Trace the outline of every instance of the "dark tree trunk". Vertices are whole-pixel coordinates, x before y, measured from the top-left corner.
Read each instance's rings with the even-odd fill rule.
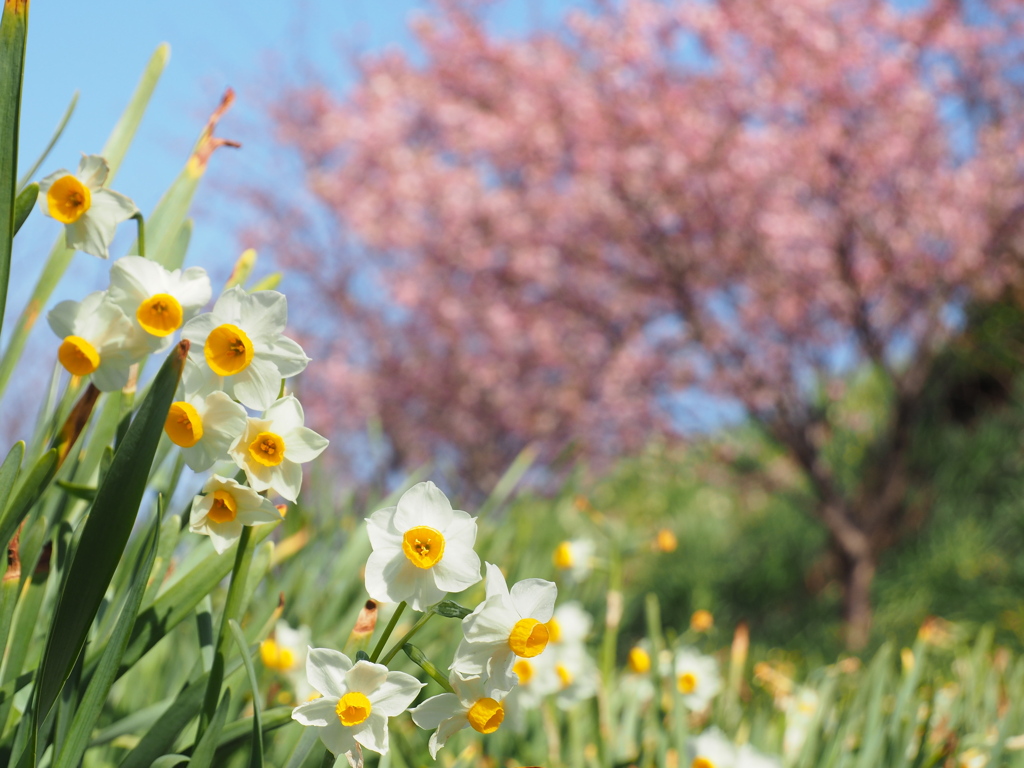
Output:
[[[841,560],[843,568],[843,611],[845,643],[848,649],[855,651],[863,649],[869,641],[873,615],[871,596],[871,587],[876,572],[875,555],[869,550],[853,556],[846,552],[841,552]]]

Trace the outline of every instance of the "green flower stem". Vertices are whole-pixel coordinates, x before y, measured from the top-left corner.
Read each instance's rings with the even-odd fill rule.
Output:
[[[321,761],[321,768],[333,768],[336,762],[336,757],[325,747],[324,755]]]
[[[399,640],[395,644],[384,657],[380,663],[387,665],[397,653],[419,630],[434,614],[433,608],[427,610],[406,634]]]
[[[455,693],[448,678],[430,662],[421,650],[409,643],[405,643],[401,648],[412,661],[419,666],[448,693]]]
[[[145,226],[143,214],[137,211],[132,217],[137,223],[137,228],[138,232],[137,237],[137,245],[138,255],[145,257],[146,255],[145,242]]]
[[[397,607],[382,635],[370,656],[370,662],[376,662],[383,650],[385,645],[407,605],[406,601],[401,601]]]
[[[220,698],[226,659],[231,641],[228,630],[229,619],[237,619],[252,559],[254,548],[251,544],[251,526],[243,526],[237,546],[236,555],[226,602],[218,629],[215,651],[196,737],[197,744],[215,715]]]

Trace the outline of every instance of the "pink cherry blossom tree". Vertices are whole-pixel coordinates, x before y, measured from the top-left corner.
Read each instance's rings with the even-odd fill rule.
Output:
[[[879,552],[897,535],[911,479],[907,443],[921,388],[968,302],[993,299],[1021,279],[1020,234],[1024,197],[1022,6],[1010,0],[927,0],[905,10],[883,0],[719,0],[713,3],[629,1],[569,15],[562,27],[510,40],[490,31],[482,8],[454,2],[417,26],[422,56],[393,53],[360,61],[358,86],[341,95],[320,84],[287,91],[273,112],[280,138],[301,157],[306,202],[285,213],[275,196],[281,230],[266,225],[251,236],[268,241],[284,264],[309,274],[339,322],[321,337],[329,360],[306,388],[318,391],[321,413],[350,428],[379,423],[396,466],[444,455],[470,479],[485,483],[525,445],[535,444],[552,457],[569,446],[586,457],[614,456],[680,430],[687,411],[730,405],[757,422],[800,468],[843,567],[848,643],[861,647],[870,633],[870,588]],[[824,392],[867,365],[885,378],[890,393],[871,464],[850,484],[824,447],[835,428]]]

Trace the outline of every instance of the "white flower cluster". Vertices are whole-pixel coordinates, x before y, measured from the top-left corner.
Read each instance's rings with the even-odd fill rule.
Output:
[[[514,722],[531,697],[557,693],[562,707],[597,693],[597,671],[582,645],[593,621],[576,603],[555,608],[557,589],[553,582],[528,578],[509,587],[499,567],[486,562],[485,599],[462,619],[463,635],[446,678],[436,673],[450,690],[426,700],[410,711],[415,724],[432,732],[428,747],[433,758],[453,734],[468,727],[482,734],[494,733],[508,717]],[[371,599],[380,602],[403,603],[418,611],[429,612],[450,592],[462,591],[481,581],[481,561],[473,549],[477,533],[476,520],[463,511],[453,509],[448,499],[433,483],[423,481],[403,494],[396,506],[378,510],[366,520],[372,550],[365,568],[365,583]],[[333,693],[295,708],[293,718],[305,725],[320,727],[323,741],[335,754],[351,752],[355,743],[378,752],[387,739],[367,736],[366,719],[350,716],[343,698],[357,690],[368,703],[358,716],[373,714],[373,691],[352,686],[350,670],[369,661],[352,663],[343,655],[324,649],[311,649],[306,662],[310,685],[323,670],[313,669],[314,658],[331,659]],[[408,675],[402,685],[410,706],[420,689]]]
[[[765,755],[748,744],[737,747],[717,728],[710,728],[689,741],[687,745],[689,755],[688,764],[693,768],[781,768],[781,762],[778,758]]]
[[[245,474],[248,486],[214,474],[193,502],[190,531],[210,536],[216,550],[223,553],[240,535],[243,526],[281,519],[278,511],[262,491],[295,502],[303,479],[301,466],[324,451],[329,441],[305,426],[303,409],[295,396],[281,396],[283,381],[303,371],[309,361],[299,344],[283,335],[287,320],[287,298],[275,290],[247,292],[237,285],[223,292],[209,313],[200,313],[212,298],[211,281],[202,267],[170,271],[143,256],[125,256],[111,265],[108,289],[89,294],[81,301],[62,301],[48,313],[49,325],[61,340],[58,362],[74,376],[88,376],[99,391],[117,391],[130,383],[132,367],[148,355],[169,349],[177,332],[191,344],[177,399],[171,406],[164,428],[169,439],[182,449],[185,463],[196,472],[208,471],[218,461],[231,459]],[[139,213],[131,199],[103,187],[109,170],[104,158],[86,155],[74,175],[62,169],[40,181],[39,203],[45,213],[65,224],[65,245],[106,258],[117,224]]]

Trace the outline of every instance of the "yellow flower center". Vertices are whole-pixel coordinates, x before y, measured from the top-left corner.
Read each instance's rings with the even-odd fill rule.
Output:
[[[178,401],[171,405],[164,428],[170,440],[175,444],[181,447],[193,447],[203,436],[203,425],[202,420],[195,407],[185,401]]]
[[[495,732],[501,724],[504,718],[504,711],[501,703],[491,698],[487,697],[479,700],[473,705],[467,714],[468,721],[473,729],[482,734],[489,734]]]
[[[549,639],[549,632],[546,625],[533,618],[525,618],[516,622],[509,636],[509,646],[516,655],[528,658],[534,657],[544,651]]]
[[[556,548],[553,555],[553,561],[556,568],[561,569],[567,569],[573,566],[574,560],[572,550],[569,542],[566,541],[559,544]]]
[[[268,432],[260,432],[250,444],[248,448],[251,457],[259,464],[270,467],[279,465],[285,459],[285,444],[281,436]]]
[[[136,312],[136,318],[144,330],[149,334],[160,337],[164,337],[171,334],[181,326],[183,318],[183,311],[181,305],[176,298],[168,294],[162,293],[152,296],[141,303]]]
[[[690,622],[691,629],[698,632],[705,632],[711,629],[714,625],[713,615],[707,610],[703,609],[699,609],[692,614]]]
[[[629,651],[628,658],[628,666],[631,671],[638,674],[643,674],[648,672],[651,667],[651,662],[650,655],[643,649],[639,647],[634,647]]]
[[[513,667],[513,671],[518,677],[520,685],[527,685],[534,676],[534,669],[532,664],[524,658],[516,661]]]
[[[279,646],[273,639],[266,639],[260,646],[260,655],[264,665],[268,668],[284,672],[291,670],[295,664],[295,656],[292,650],[288,648]]]
[[[704,757],[696,757],[691,764],[691,768],[717,768],[717,766],[710,760]]]
[[[697,686],[697,678],[692,672],[685,672],[687,673],[680,674],[677,679],[677,685],[679,692],[685,695],[693,693]]]
[[[417,526],[406,531],[403,537],[403,551],[408,559],[418,568],[427,569],[432,567],[442,560],[445,547],[445,540],[443,535],[435,529],[425,526]]]
[[[100,355],[92,344],[79,336],[71,335],[64,339],[58,350],[58,359],[62,366],[72,374],[79,376],[91,374],[99,367]]]
[[[669,529],[661,529],[656,533],[655,547],[659,552],[668,553],[674,552],[677,548],[678,542],[676,535]]]
[[[223,324],[210,332],[204,347],[205,357],[211,369],[219,376],[230,376],[238,373],[245,369],[251,363],[254,353],[254,348],[248,336],[239,327],[229,324]]]
[[[91,192],[80,180],[71,175],[66,175],[55,181],[50,187],[47,193],[47,202],[50,215],[55,219],[65,224],[72,224],[88,211],[91,205]]]
[[[219,490],[213,493],[213,502],[207,515],[208,519],[216,523],[224,523],[233,521],[237,513],[237,503],[233,496],[227,491]]]
[[[346,694],[339,700],[336,706],[336,713],[342,725],[347,726],[353,726],[363,723],[370,715],[372,708],[371,703],[363,693],[353,691]]]
[[[574,678],[572,674],[564,664],[558,663],[556,666],[556,673],[559,679],[560,683],[562,689],[568,688],[572,683]]]
[[[555,644],[561,642],[562,632],[559,622],[553,617],[546,625],[548,632],[548,642]]]

